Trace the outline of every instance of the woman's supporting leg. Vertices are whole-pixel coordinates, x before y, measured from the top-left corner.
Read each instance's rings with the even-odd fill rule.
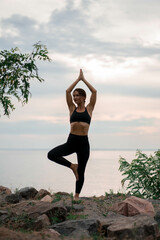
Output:
[[[77,152],[78,162],[78,176],[79,178],[77,182],[76,180],[76,194],[79,194],[80,193],[83,186],[84,180],[84,175],[86,166],[89,156],[89,145],[87,144],[86,146],[82,148],[80,152]]]

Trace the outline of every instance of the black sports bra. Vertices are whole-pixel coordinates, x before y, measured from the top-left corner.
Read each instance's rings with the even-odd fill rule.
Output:
[[[70,117],[70,123],[75,122],[85,122],[89,124],[90,124],[91,120],[91,118],[89,114],[88,113],[87,108],[86,110],[86,107],[84,112],[77,112],[76,109],[78,108],[75,108],[75,109]]]

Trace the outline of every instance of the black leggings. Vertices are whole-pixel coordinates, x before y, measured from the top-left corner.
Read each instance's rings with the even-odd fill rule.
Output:
[[[70,162],[63,157],[61,156],[66,156],[72,154],[72,153],[76,153],[77,154],[78,164],[78,171],[79,179],[80,180],[76,181],[76,193],[80,193],[84,182],[84,175],[85,169],[89,156],[90,152],[90,148],[88,138],[88,136],[83,136],[75,135],[70,133],[68,139],[66,143],[59,146],[51,150],[48,154],[48,158],[53,161],[57,163],[70,168],[71,164],[71,162]]]

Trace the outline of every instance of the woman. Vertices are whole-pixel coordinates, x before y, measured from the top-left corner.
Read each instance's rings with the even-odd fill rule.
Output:
[[[76,81],[72,83],[70,87],[66,91],[66,99],[70,114],[70,133],[67,142],[51,150],[48,154],[48,158],[53,161],[59,164],[66,166],[72,170],[76,178],[76,189],[75,193],[74,200],[78,201],[79,197],[84,181],[84,175],[85,169],[89,156],[90,148],[88,140],[88,132],[92,115],[93,110],[96,102],[96,91],[94,87],[85,79],[81,68],[80,73]],[[81,79],[84,82],[91,92],[90,103],[85,107],[86,94],[84,90],[80,88],[75,89],[73,92],[73,101],[71,93],[74,88]],[[77,156],[78,164],[73,164],[63,157],[76,152]]]

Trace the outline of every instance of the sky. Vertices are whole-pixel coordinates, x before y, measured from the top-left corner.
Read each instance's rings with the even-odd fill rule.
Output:
[[[17,47],[23,52],[30,52],[33,48],[33,44],[39,41],[47,46],[52,62],[38,62],[39,75],[45,79],[42,84],[35,80],[31,81],[31,91],[32,95],[27,105],[23,106],[14,99],[16,110],[12,112],[10,118],[3,116],[1,108],[0,127],[0,148],[24,149],[50,149],[66,141],[70,130],[69,121],[69,114],[65,97],[65,91],[68,87],[78,76],[80,67],[82,68],[86,79],[97,89],[97,100],[89,132],[89,137],[92,149],[159,149],[160,137],[160,66],[160,0],[154,0],[76,0],[0,0],[0,50],[9,49]],[[87,91],[87,102],[89,101],[90,93],[86,86],[82,82],[77,85]]]

